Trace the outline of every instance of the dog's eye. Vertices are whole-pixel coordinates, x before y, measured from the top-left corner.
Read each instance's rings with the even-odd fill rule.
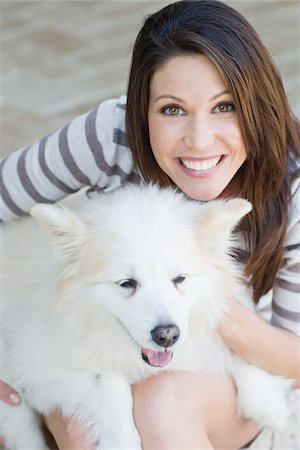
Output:
[[[127,280],[122,280],[116,283],[119,285],[119,286],[125,289],[130,289],[135,290],[137,288],[138,284],[136,280],[132,279],[125,279]]]
[[[176,285],[182,283],[186,279],[186,275],[179,275],[172,280],[175,286]]]

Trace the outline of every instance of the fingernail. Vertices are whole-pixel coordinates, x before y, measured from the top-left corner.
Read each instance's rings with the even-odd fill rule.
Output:
[[[12,403],[16,405],[20,403],[21,401],[20,396],[17,394],[13,393],[9,395],[9,398]]]

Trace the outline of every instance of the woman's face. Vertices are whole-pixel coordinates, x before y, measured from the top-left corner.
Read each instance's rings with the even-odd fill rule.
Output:
[[[150,96],[148,117],[149,125],[150,140],[154,156],[159,166],[173,181],[178,187],[190,197],[199,200],[210,200],[223,195],[233,195],[239,193],[240,183],[234,176],[246,159],[246,153],[234,105],[220,72],[207,56],[203,55],[175,56],[170,59],[155,72],[150,83]]]

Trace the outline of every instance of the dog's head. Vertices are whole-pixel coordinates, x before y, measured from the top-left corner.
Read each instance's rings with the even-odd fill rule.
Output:
[[[99,314],[117,321],[125,337],[132,341],[144,360],[151,365],[160,367],[168,364],[177,345],[185,339],[191,327],[213,328],[226,310],[227,299],[234,294],[237,273],[234,262],[229,255],[232,231],[242,217],[251,210],[251,205],[244,199],[219,200],[203,203],[189,200],[182,194],[171,189],[161,189],[151,186],[126,187],[109,194],[100,195],[98,199],[87,201],[86,210],[79,216],[60,206],[39,205],[32,208],[32,214],[49,236],[57,251],[60,265],[60,301],[68,310],[68,315],[80,310],[81,321],[88,317],[90,327],[96,327]]]

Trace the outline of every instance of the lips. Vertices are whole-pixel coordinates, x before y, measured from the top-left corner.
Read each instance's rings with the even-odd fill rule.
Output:
[[[170,350],[165,349],[160,351],[157,351],[143,348],[141,354],[142,352],[142,357],[145,362],[150,365],[156,367],[163,367],[170,363],[170,360],[171,362],[173,356],[173,352]]]

